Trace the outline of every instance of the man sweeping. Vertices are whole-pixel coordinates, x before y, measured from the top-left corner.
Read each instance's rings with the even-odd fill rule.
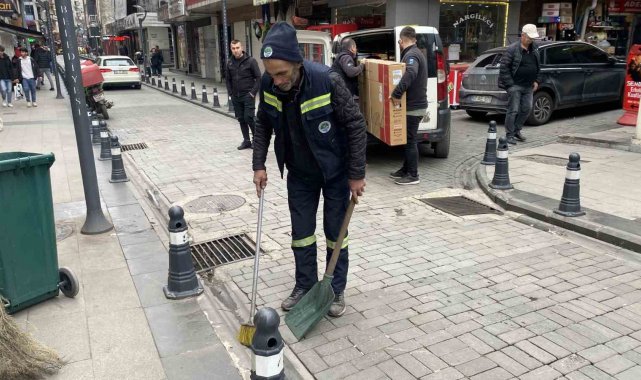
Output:
[[[286,166],[288,197],[292,228],[292,248],[295,260],[295,284],[290,296],[283,301],[281,306],[286,312],[294,307],[318,281],[316,226],[316,216],[321,192],[324,199],[324,230],[326,241],[328,262],[338,236],[350,198],[361,196],[365,187],[366,127],[364,119],[340,75],[330,72],[329,68],[323,65],[304,60],[299,49],[295,28],[284,22],[279,22],[272,27],[263,44],[261,54],[265,69],[261,82],[260,100],[255,130],[253,158],[254,181],[258,194],[268,184],[265,164],[272,133],[275,134],[274,148],[279,169],[282,177]],[[328,314],[334,317],[342,316],[346,308],[344,294],[348,270],[348,246],[346,238],[343,243],[332,281],[335,297]]]

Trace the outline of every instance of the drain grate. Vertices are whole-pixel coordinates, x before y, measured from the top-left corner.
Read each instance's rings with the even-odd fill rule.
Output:
[[[195,268],[198,273],[212,269],[219,266],[251,258],[255,256],[255,243],[245,234],[241,234],[208,241],[202,243],[191,245],[191,253]]]
[[[567,158],[564,158],[553,156],[534,154],[532,155],[520,156],[514,157],[517,159],[521,159],[534,162],[548,165],[559,166],[563,166],[563,167],[567,166],[568,160]],[[581,163],[585,163],[590,162],[582,159]]]
[[[139,143],[125,144],[121,145],[121,151],[125,152],[126,151],[139,150],[146,149],[148,148],[147,144],[143,142],[144,143]]]
[[[435,208],[447,213],[457,216],[479,215],[484,214],[502,214],[500,211],[462,196],[454,196],[450,197],[428,198],[419,199],[423,202]]]
[[[245,204],[246,200],[242,197],[237,195],[222,194],[224,195],[209,195],[200,197],[185,204],[184,207],[185,211],[192,213],[216,213],[233,210],[238,208]]]

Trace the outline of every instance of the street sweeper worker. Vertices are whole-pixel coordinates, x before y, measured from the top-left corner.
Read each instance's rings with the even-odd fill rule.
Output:
[[[262,77],[253,154],[254,183],[258,194],[267,185],[266,160],[272,134],[275,134],[274,149],[278,166],[282,177],[287,167],[287,187],[292,229],[292,246],[295,262],[295,283],[292,293],[281,303],[282,310],[289,311],[318,281],[317,256],[316,217],[321,192],[324,199],[323,222],[328,262],[351,197],[361,196],[365,190],[366,126],[365,121],[349,90],[338,73],[330,73],[329,67],[302,59],[295,28],[284,22],[279,22],[272,27],[263,44],[260,56],[266,69]],[[346,309],[344,294],[348,270],[348,237],[343,242],[332,282],[335,298],[329,310],[329,316],[340,317]]]

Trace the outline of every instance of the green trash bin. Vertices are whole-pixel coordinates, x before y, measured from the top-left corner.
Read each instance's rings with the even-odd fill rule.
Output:
[[[55,225],[49,169],[55,160],[54,154],[43,154],[19,152],[0,153],[0,298],[8,313],[13,313],[47,299],[57,296],[59,291],[72,298],[78,291],[78,282],[69,268],[58,268]]]

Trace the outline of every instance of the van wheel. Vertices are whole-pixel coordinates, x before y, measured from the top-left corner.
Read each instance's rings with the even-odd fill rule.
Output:
[[[546,91],[540,91],[535,93],[533,99],[533,105],[531,113],[526,122],[528,125],[537,126],[542,125],[548,122],[554,110],[554,106],[552,97]]]
[[[434,157],[439,158],[447,158],[449,154],[450,148],[450,131],[449,128],[446,134],[443,139],[439,142],[435,143],[433,148],[434,150]]]
[[[466,112],[472,119],[479,120],[483,119],[487,114],[489,112],[483,111],[478,111],[466,110]]]

